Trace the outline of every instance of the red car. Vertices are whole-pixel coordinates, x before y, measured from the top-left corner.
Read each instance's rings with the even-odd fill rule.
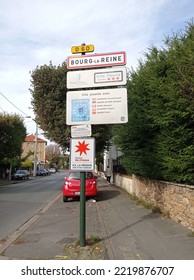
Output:
[[[68,198],[71,197],[79,197],[80,195],[80,171],[69,171],[69,172],[66,178],[65,179],[63,187],[63,202],[67,202]],[[97,197],[97,186],[96,177],[93,172],[89,171],[87,171],[86,174],[86,197],[93,197],[96,201]]]

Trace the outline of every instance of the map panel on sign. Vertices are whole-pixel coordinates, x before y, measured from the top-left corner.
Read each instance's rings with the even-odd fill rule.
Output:
[[[73,122],[77,122],[77,123],[85,121],[90,121],[90,99],[75,99],[71,100],[71,105],[72,109],[71,114],[71,121]]]

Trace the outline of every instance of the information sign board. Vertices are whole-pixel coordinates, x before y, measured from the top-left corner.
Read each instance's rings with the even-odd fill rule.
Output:
[[[70,69],[76,69],[100,67],[114,66],[125,65],[126,63],[126,52],[113,52],[115,53],[96,54],[92,55],[76,56],[69,56],[67,59],[67,68]]]
[[[93,138],[71,138],[70,143],[70,169],[72,170],[76,170],[91,171],[95,169],[95,139]]]
[[[66,121],[67,125],[92,124],[101,124],[126,123],[128,120],[127,95],[127,88],[118,88],[110,89],[105,89],[90,90],[76,91],[67,91],[66,114]]]
[[[67,76],[67,88],[70,89],[82,88],[95,87],[112,86],[125,85],[126,83],[126,68],[125,66],[119,67],[120,66],[116,67],[99,69],[81,70],[72,71],[68,71]]]
[[[77,138],[78,137],[90,137],[91,135],[91,125],[89,124],[84,124],[86,125],[71,126],[71,137]]]

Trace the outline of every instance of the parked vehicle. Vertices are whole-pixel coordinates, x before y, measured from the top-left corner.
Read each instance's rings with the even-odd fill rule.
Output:
[[[67,202],[67,201],[69,197],[79,197],[80,195],[80,171],[69,171],[65,180],[63,186],[63,202]],[[86,197],[93,197],[96,201],[97,197],[97,186],[96,177],[93,172],[89,171],[87,171],[86,174]]]
[[[56,169],[55,168],[51,168],[49,169],[50,173],[56,173]]]
[[[18,170],[13,174],[12,178],[18,180],[20,179],[21,180],[29,179],[29,172],[26,170]]]
[[[47,174],[45,170],[43,169],[41,169],[37,171],[36,174],[38,176],[46,176]]]
[[[44,169],[47,175],[50,175],[51,173],[49,169]]]

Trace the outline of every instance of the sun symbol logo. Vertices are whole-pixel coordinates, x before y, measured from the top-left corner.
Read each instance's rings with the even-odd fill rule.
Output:
[[[85,151],[90,150],[87,146],[89,145],[89,143],[87,144],[85,143],[85,139],[83,142],[78,141],[78,145],[76,145],[77,150],[74,152],[80,152],[80,156],[81,156],[83,152],[86,156],[87,154],[87,152]]]

